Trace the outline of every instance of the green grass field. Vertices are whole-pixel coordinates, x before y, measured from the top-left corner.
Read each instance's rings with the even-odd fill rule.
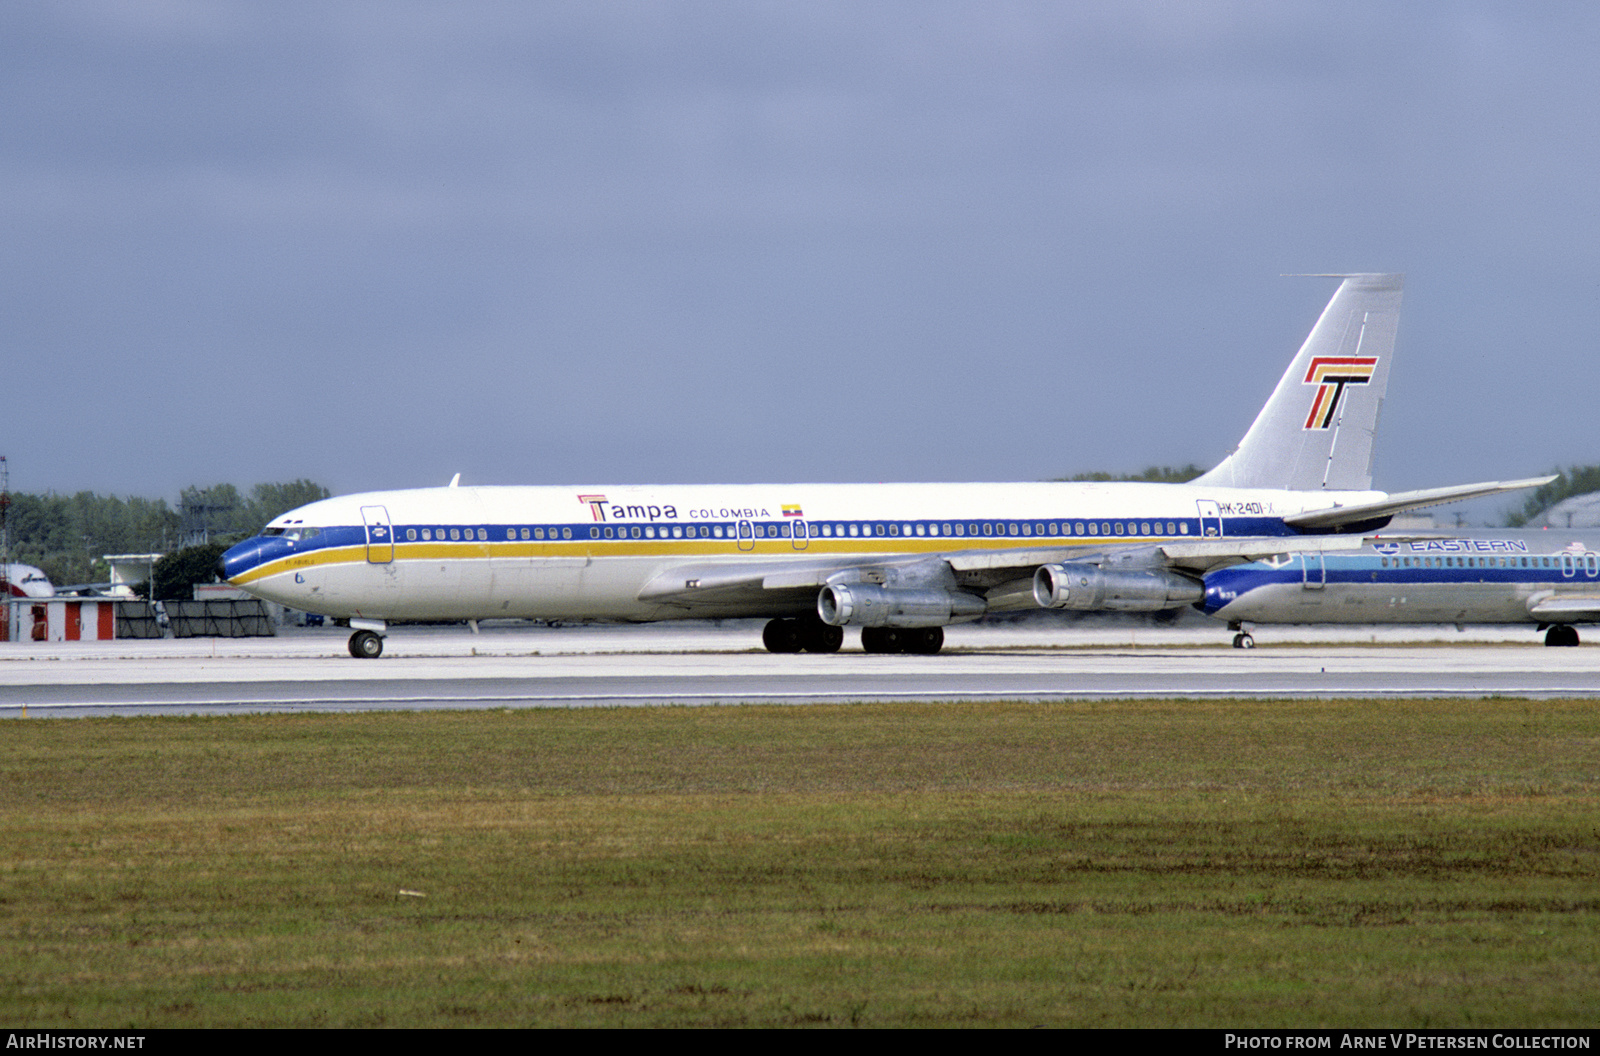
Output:
[[[0,727],[0,1019],[23,1027],[342,1026],[1592,1026],[1600,1015],[1600,705],[1590,701],[1204,701],[609,709],[8,722]]]

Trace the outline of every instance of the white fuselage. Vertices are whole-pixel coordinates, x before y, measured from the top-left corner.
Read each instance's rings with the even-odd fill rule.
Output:
[[[374,620],[523,618],[655,620],[696,616],[788,616],[811,606],[790,596],[724,598],[688,605],[651,586],[733,573],[878,565],[958,553],[1052,550],[1070,553],[1245,535],[1294,535],[1281,518],[1307,510],[1381,500],[1382,492],[1311,492],[1132,483],[1015,483],[1011,484],[866,484],[435,488],[370,493],[323,500],[276,518],[263,535],[228,551],[225,578],[258,596],[315,613]]]

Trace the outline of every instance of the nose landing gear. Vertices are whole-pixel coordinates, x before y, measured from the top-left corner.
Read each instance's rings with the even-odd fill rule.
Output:
[[[349,640],[349,651],[352,656],[359,659],[372,659],[380,656],[383,649],[382,637],[372,631],[360,630],[352,634]]]
[[[348,646],[350,654],[357,659],[374,659],[380,656],[383,650],[383,632],[387,629],[384,621],[351,619],[350,624],[353,632],[349,640]]]

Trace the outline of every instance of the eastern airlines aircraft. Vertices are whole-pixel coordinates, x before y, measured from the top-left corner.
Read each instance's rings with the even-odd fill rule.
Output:
[[[1230,622],[1236,648],[1253,648],[1254,641],[1244,624],[1409,623],[1528,624],[1546,632],[1546,646],[1578,646],[1576,624],[1600,621],[1600,533],[1553,529],[1527,532],[1499,531],[1394,540],[1378,539],[1351,553],[1282,555],[1217,570],[1205,576],[1204,612]]]
[[[1384,526],[1396,512],[1541,484],[1546,479],[1487,483],[1392,494],[1369,490],[1373,436],[1393,354],[1402,283],[1400,275],[1346,276],[1244,439],[1222,463],[1191,483],[826,484],[520,487],[450,487],[367,493],[319,501],[275,518],[259,536],[231,548],[218,563],[222,578],[264,599],[350,621],[353,656],[378,657],[389,621],[521,618],[653,621],[680,618],[763,617],[765,646],[773,652],[837,652],[846,627],[859,627],[866,652],[937,653],[945,626],[999,611],[1043,606],[1087,610],[1156,611],[1200,602],[1206,571],[1278,555],[1360,546],[1361,534]]]

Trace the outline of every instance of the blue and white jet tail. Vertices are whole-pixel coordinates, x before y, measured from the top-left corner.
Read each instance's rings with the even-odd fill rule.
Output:
[[[1347,274],[1299,352],[1237,448],[1216,467],[1192,483],[1225,487],[1278,488],[1300,491],[1357,491],[1370,489],[1373,443],[1393,355],[1403,283],[1401,274]]]

